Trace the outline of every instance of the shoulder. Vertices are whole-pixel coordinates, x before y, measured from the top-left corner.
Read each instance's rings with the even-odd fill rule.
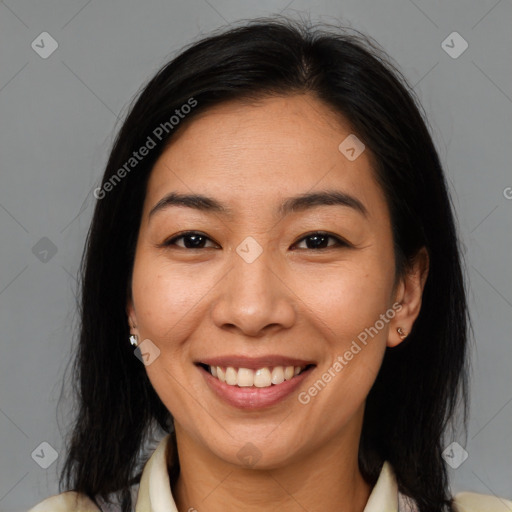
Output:
[[[101,512],[99,508],[86,495],[72,491],[68,491],[63,493],[49,497],[36,505],[27,512]]]
[[[470,492],[460,492],[454,496],[454,508],[456,512],[512,512],[512,501],[494,496]]]

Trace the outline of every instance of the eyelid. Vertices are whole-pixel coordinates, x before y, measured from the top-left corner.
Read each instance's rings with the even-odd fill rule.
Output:
[[[319,252],[339,247],[352,247],[354,246],[340,236],[323,230],[317,230],[304,234],[291,245],[295,245],[314,235],[319,235],[334,239],[337,243],[326,248],[314,249],[298,249],[301,250]],[[188,235],[199,235],[212,242],[219,245],[207,235],[199,231],[190,230],[178,233],[167,239],[162,243],[156,246],[160,248],[167,248],[175,246],[176,241]],[[202,250],[206,248],[189,248],[178,246],[177,247],[190,251],[193,250]],[[213,247],[205,247],[209,249]]]

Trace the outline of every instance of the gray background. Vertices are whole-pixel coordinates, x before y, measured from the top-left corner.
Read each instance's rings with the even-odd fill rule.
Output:
[[[6,0],[0,3],[0,177],[0,331],[2,354],[0,365],[0,511],[22,511],[58,490],[56,477],[64,459],[56,408],[76,322],[75,301],[76,273],[94,202],[91,190],[98,185],[116,129],[137,89],[179,48],[215,28],[245,18],[281,12],[293,17],[310,13],[312,20],[342,21],[375,37],[397,62],[418,93],[430,119],[433,135],[449,178],[464,244],[475,335],[470,429],[467,440],[455,437],[470,455],[458,469],[450,469],[453,491],[470,490],[512,498],[512,402],[511,369],[512,291],[510,266],[512,194],[511,152],[512,68],[511,0],[459,1],[393,0],[316,0],[313,6],[302,0],[280,1],[193,0],[186,2],[100,0],[45,1]],[[30,455],[45,440],[61,455],[46,471]],[[30,45],[45,30],[60,46],[51,56],[43,60]],[[470,44],[458,58],[450,57],[440,44],[455,30]],[[60,414],[62,428],[66,423],[66,400]],[[459,42],[447,43],[459,50]]]

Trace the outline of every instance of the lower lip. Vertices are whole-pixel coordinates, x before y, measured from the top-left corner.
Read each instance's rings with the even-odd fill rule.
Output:
[[[241,387],[229,385],[212,376],[211,373],[200,366],[198,366],[208,385],[216,395],[232,406],[242,409],[258,409],[275,405],[293,393],[308,376],[314,367],[311,367],[291,379],[280,384],[262,388],[252,387]]]

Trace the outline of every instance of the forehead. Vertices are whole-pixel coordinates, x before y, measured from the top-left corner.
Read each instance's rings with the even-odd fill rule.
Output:
[[[383,194],[375,179],[371,156],[366,149],[354,160],[348,159],[339,147],[344,140],[353,135],[349,123],[322,102],[311,95],[266,98],[252,103],[237,101],[220,104],[197,115],[177,133],[154,166],[148,182],[145,213],[164,195],[173,190],[185,193],[200,193],[213,196],[237,209],[250,204],[271,205],[284,195],[302,194],[320,189],[339,189],[356,196],[366,205],[369,211],[385,208]]]

